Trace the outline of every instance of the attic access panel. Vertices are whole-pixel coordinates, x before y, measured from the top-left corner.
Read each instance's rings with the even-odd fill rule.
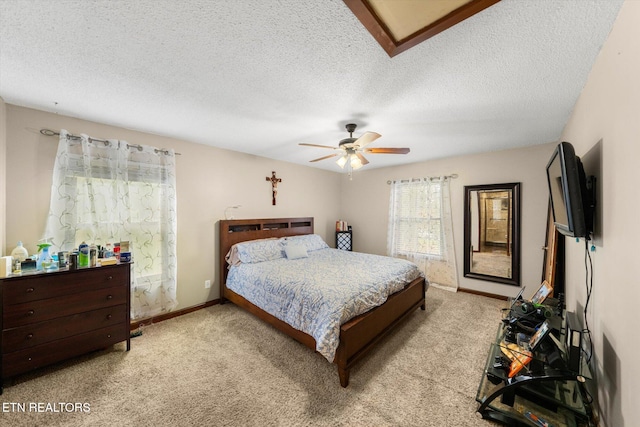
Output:
[[[346,4],[387,53],[391,57],[401,53],[493,5],[501,0],[343,0]]]

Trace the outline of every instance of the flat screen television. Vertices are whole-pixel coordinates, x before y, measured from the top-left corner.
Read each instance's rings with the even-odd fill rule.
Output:
[[[593,213],[593,201],[587,186],[587,181],[581,160],[575,153],[573,146],[567,142],[561,142],[554,151],[546,168],[554,223],[561,234],[568,236],[589,239],[592,231]]]

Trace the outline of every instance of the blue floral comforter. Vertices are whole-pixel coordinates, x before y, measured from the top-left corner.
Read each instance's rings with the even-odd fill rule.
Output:
[[[231,266],[227,279],[227,287],[267,312],[315,338],[317,351],[332,363],[339,343],[340,326],[352,318],[384,303],[390,295],[402,289],[409,283],[422,275],[417,266],[409,261],[388,257],[327,248],[308,252],[307,258],[293,259],[282,258],[261,262]]]

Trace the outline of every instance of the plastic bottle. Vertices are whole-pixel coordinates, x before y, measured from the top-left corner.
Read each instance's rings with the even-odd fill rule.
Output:
[[[89,245],[87,244],[83,241],[79,246],[78,248],[79,252],[78,257],[78,267],[80,268],[84,268],[89,266]]]
[[[23,261],[29,257],[29,256],[28,252],[26,248],[24,248],[22,241],[18,241],[16,246],[11,253],[12,258],[15,260]]]
[[[112,244],[108,242],[107,244],[106,242],[105,254],[105,258],[108,258],[113,257],[113,253]]]
[[[97,247],[93,242],[90,246],[89,251],[89,263],[90,267],[96,267],[97,263]]]
[[[50,243],[39,243],[38,246],[39,248],[38,253],[38,257],[36,265],[36,270],[46,270],[50,267],[52,263],[52,259],[49,252]]]

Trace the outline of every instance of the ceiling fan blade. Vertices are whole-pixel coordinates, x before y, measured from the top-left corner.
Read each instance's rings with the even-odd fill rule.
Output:
[[[337,154],[332,154],[315,159],[309,161],[311,162],[315,162],[330,158],[337,156],[339,154],[335,153]]]
[[[299,143],[300,146],[306,146],[323,148],[336,149],[337,149],[337,147],[333,147],[331,146],[314,144],[306,143]]]
[[[365,152],[373,154],[406,154],[410,152],[410,148],[368,148],[363,151]]]
[[[358,138],[354,143],[354,145],[356,145],[360,147],[361,148],[381,137],[381,135],[375,132],[366,132]]]
[[[359,152],[355,152],[356,156],[360,159],[361,163],[363,166],[369,163],[369,161]]]

